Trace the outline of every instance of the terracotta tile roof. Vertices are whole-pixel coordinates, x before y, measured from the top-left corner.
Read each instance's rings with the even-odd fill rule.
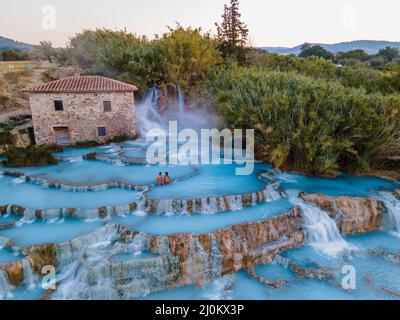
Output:
[[[33,87],[29,88],[24,91],[31,93],[88,93],[111,92],[133,92],[138,90],[136,86],[127,84],[123,82],[99,76],[74,76],[46,83]]]

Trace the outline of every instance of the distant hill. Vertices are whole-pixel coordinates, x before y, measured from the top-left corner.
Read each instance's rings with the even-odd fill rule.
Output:
[[[36,46],[28,44],[20,42],[10,39],[0,36],[0,51],[7,49],[13,49],[17,51],[29,51],[31,50]]]
[[[319,44],[329,51],[335,53],[340,51],[345,52],[357,49],[361,49],[365,51],[370,54],[376,54],[379,50],[388,46],[393,47],[400,49],[400,42],[383,41],[367,40],[356,40],[358,41],[342,42],[334,44]],[[293,54],[297,55],[300,53],[302,44],[292,48],[282,47],[266,47],[260,48],[272,53],[287,54]],[[318,43],[314,43],[315,46]]]

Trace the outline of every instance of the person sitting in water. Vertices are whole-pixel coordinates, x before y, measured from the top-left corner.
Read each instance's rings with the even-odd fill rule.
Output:
[[[171,179],[168,172],[166,172],[164,178],[164,185],[168,185],[171,184]]]
[[[159,174],[160,175],[158,175],[156,180],[158,185],[160,186],[164,185],[163,176],[161,171]]]

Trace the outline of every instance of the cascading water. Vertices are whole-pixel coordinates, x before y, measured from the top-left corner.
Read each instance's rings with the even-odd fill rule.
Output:
[[[33,271],[30,263],[27,259],[23,259],[22,262],[23,267],[24,283],[30,290],[33,290],[35,287],[35,279]]]
[[[183,119],[185,112],[185,99],[183,94],[182,94],[180,86],[178,84],[177,88],[178,88],[177,92],[178,96],[178,104],[179,120],[183,120]]]
[[[329,214],[316,206],[308,203],[298,197],[299,192],[295,190],[289,190],[287,193],[291,203],[301,208],[307,234],[308,243],[325,254],[334,256],[346,250],[352,249],[352,246],[343,239],[334,220],[330,218]]]
[[[8,282],[8,278],[6,273],[2,270],[0,270],[0,300],[2,300],[10,297],[11,293],[11,290]]]
[[[141,136],[144,137],[149,130],[156,129],[165,129],[165,123],[158,112],[157,113],[157,108],[158,100],[161,95],[160,91],[154,87],[148,91],[145,95],[143,100],[137,107],[137,116],[139,123],[139,128]]]
[[[400,237],[400,200],[395,197],[392,193],[388,192],[380,192],[379,195],[378,199],[382,200],[384,203],[386,207],[388,212],[387,219],[387,225],[385,226],[388,230],[395,231],[393,232],[396,236]]]

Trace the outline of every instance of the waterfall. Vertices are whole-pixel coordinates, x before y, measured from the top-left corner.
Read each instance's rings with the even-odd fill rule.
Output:
[[[22,262],[23,267],[24,283],[30,290],[33,290],[35,287],[35,279],[34,274],[32,269],[31,264],[28,259],[23,259]]]
[[[279,183],[275,183],[273,184],[269,184],[263,192],[264,197],[266,202],[272,202],[277,200],[281,198],[281,193],[278,191],[277,190],[280,186],[280,184]]]
[[[379,200],[383,201],[387,209],[387,221],[385,227],[387,229],[393,231],[395,235],[400,237],[400,200],[395,197],[392,193],[388,192],[380,192],[379,195]]]
[[[172,216],[173,215],[183,215],[195,213],[208,214],[214,214],[220,212],[235,211],[243,209],[245,207],[255,206],[259,203],[276,201],[281,197],[281,193],[277,189],[279,188],[279,184],[271,184],[266,186],[266,188],[260,191],[249,194],[235,195],[231,195],[183,200],[161,199],[163,200],[147,199],[144,203],[144,210],[149,213],[161,215],[163,214]]]
[[[104,256],[101,252],[91,248],[86,248],[79,259],[62,270],[61,276],[58,277],[57,281],[59,284],[58,289],[53,296],[54,299],[70,300],[111,300],[120,298],[119,294],[112,284],[111,277],[102,277],[100,273],[93,272],[93,270],[98,270],[94,267],[100,267],[104,268],[107,262]]]
[[[305,228],[307,232],[307,238],[308,244],[327,255],[336,255],[342,252],[342,251],[352,249],[352,246],[343,239],[334,220],[330,218],[329,214],[313,204],[309,204],[298,197],[299,192],[294,190],[289,190],[288,193],[290,202],[295,205],[300,207],[301,209],[304,220]]]
[[[179,85],[177,86],[178,90],[178,104],[179,120],[182,120],[185,113],[185,99],[183,94],[182,94],[180,86]]]
[[[3,300],[10,297],[11,295],[11,289],[8,282],[8,278],[6,272],[2,270],[0,270],[0,300]]]
[[[154,87],[147,92],[144,97],[143,101],[137,106],[137,117],[139,124],[140,133],[143,138],[149,130],[154,129],[163,129],[165,125],[163,120],[157,111],[157,106],[158,100],[161,95],[159,91]]]
[[[7,244],[9,244],[11,239],[8,238],[1,235],[0,236],[0,250],[7,246]]]
[[[223,256],[218,245],[217,240],[214,234],[212,234],[211,237],[211,243],[210,264],[210,276],[211,280],[213,280],[221,277],[222,276],[223,266],[222,268],[223,260]]]

